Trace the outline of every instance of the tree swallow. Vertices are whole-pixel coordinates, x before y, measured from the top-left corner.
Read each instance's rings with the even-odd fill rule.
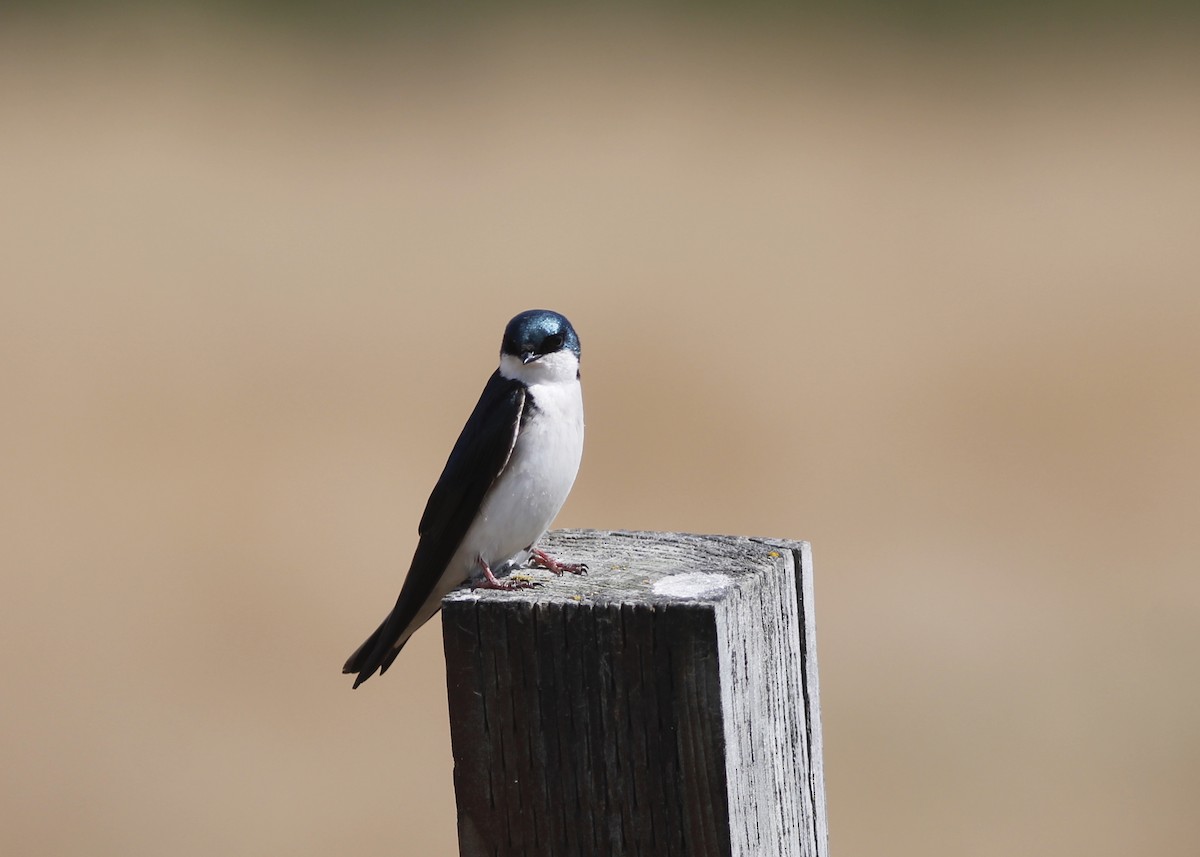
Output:
[[[556,574],[586,572],[586,566],[558,562],[535,547],[565,502],[575,479],[582,455],[584,428],[580,376],[580,341],[566,317],[548,310],[530,310],[513,317],[504,331],[498,369],[492,374],[465,425],[430,496],[418,526],[419,542],[396,604],[381,626],[350,656],[342,673],[357,673],[354,689],[377,671],[383,675],[413,633],[440,609],[442,597],[468,578],[474,587],[514,590],[534,584],[498,579],[500,575],[531,560]]]

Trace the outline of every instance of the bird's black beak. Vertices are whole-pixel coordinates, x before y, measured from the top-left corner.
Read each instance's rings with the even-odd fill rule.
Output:
[[[535,352],[529,351],[521,353],[521,360],[524,365],[537,359],[541,356]]]

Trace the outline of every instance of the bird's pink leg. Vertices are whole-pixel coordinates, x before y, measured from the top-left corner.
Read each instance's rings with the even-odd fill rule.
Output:
[[[574,574],[586,574],[588,569],[586,564],[562,563],[554,559],[539,549],[534,548],[531,552],[531,558],[535,563],[559,576],[566,572]]]
[[[471,581],[471,589],[490,589],[508,591],[531,588],[538,585],[537,583],[511,580],[501,580],[496,577],[487,563],[481,556],[477,556],[476,562],[484,574],[484,580]]]

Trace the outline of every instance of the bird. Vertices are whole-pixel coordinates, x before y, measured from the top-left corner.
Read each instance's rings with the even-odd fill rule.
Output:
[[[580,340],[568,318],[552,310],[532,309],[514,316],[504,330],[497,369],[492,373],[463,428],[432,491],[418,525],[418,543],[395,606],[374,633],[344,662],[343,674],[356,674],[353,688],[388,669],[413,633],[438,612],[444,595],[468,580],[474,588],[516,590],[536,584],[501,577],[507,572],[531,562],[556,574],[587,572],[586,565],[558,561],[536,547],[563,505],[574,483],[582,457],[584,425],[580,372]]]

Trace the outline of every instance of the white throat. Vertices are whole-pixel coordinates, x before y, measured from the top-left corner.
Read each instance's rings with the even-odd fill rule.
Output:
[[[572,351],[565,349],[540,357],[524,364],[519,357],[501,353],[499,368],[500,374],[506,378],[519,381],[529,386],[548,384],[573,383],[577,381],[579,370],[579,360]]]

